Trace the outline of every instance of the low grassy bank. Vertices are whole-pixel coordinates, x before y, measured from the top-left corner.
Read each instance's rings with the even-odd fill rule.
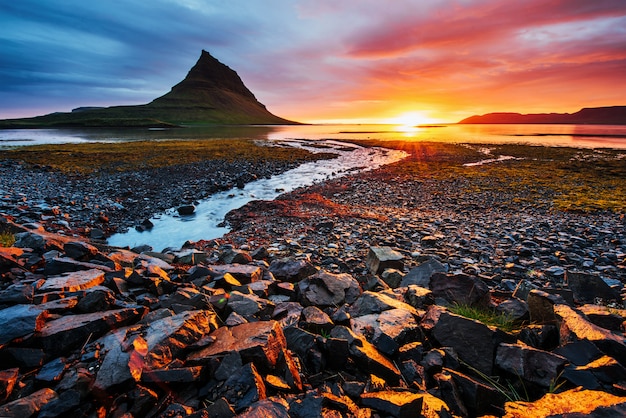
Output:
[[[333,154],[314,154],[301,149],[273,146],[263,146],[252,140],[229,139],[225,140],[147,141],[108,143],[54,144],[32,146],[3,151],[3,157],[22,161],[28,164],[44,166],[66,173],[92,174],[99,172],[120,172],[183,165],[210,160],[234,161],[239,160],[254,161],[309,161],[331,157]]]

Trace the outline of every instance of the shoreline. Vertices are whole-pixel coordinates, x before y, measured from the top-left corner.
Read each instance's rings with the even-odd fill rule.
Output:
[[[601,274],[610,279],[621,279],[626,273],[625,249],[616,249],[625,242],[624,212],[599,210],[588,213],[562,210],[559,194],[534,176],[526,185],[510,176],[537,175],[528,169],[541,158],[556,162],[558,157],[571,164],[568,159],[579,152],[586,153],[580,164],[588,164],[596,151],[516,145],[491,145],[428,143],[401,144],[397,142],[365,140],[352,142],[365,146],[386,146],[407,151],[411,155],[403,161],[371,171],[349,175],[284,194],[271,202],[253,201],[227,215],[226,222],[234,229],[223,237],[208,241],[248,247],[268,245],[279,254],[312,256],[318,261],[342,266],[334,271],[354,273],[354,269],[346,267],[344,260],[360,256],[371,245],[391,245],[414,257],[413,264],[427,256],[457,259],[458,271],[472,271],[494,278],[517,278],[551,268],[561,274],[561,265],[573,266],[557,259],[525,260],[523,267],[517,263],[519,256],[511,253],[515,235],[524,236],[524,231],[535,230],[530,236],[540,240],[538,247],[553,240],[558,244],[558,233],[574,236],[571,231],[583,231],[595,224],[603,225],[620,244],[609,244],[591,235],[593,257],[583,253],[575,256],[577,266],[590,273]],[[0,203],[0,211],[23,223],[42,223],[49,231],[101,240],[118,231],[140,225],[152,216],[183,204],[193,203],[213,193],[238,187],[256,178],[272,176],[298,165],[300,161],[212,161],[146,170],[72,177],[40,166],[33,167],[0,160],[0,181],[7,189]],[[522,156],[473,167],[467,166],[488,156],[511,154]],[[377,231],[368,239],[360,238],[354,243],[349,231],[360,232],[369,229]],[[616,150],[611,158],[626,172],[620,150]],[[468,245],[477,233],[484,247]],[[490,260],[486,265],[475,255],[484,251]],[[319,224],[334,225],[323,230],[331,235],[319,234]],[[207,242],[199,241],[194,247],[205,250]],[[504,232],[496,233],[498,228],[511,231],[507,239]],[[611,189],[614,198],[619,200],[619,190]],[[347,245],[336,237],[349,237]],[[603,262],[598,266],[592,258],[598,258]],[[521,172],[510,171],[523,165]],[[362,262],[357,269],[365,271]],[[521,252],[534,252],[522,247]],[[603,253],[609,251],[609,260]]]

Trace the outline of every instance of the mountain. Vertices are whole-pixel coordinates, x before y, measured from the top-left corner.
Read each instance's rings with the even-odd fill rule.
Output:
[[[490,113],[483,115],[477,115],[461,120],[458,124],[596,124],[619,125],[626,125],[626,106],[612,106],[608,107],[584,108],[577,112],[573,113],[552,113],[530,114],[508,113]]]
[[[147,126],[154,127],[177,126],[189,124],[298,124],[270,113],[265,106],[256,99],[254,95],[245,85],[236,72],[216,59],[207,52],[203,50],[199,59],[182,81],[171,88],[170,92],[145,105],[123,106],[116,106],[104,108],[90,107],[75,108],[71,113],[55,113],[31,118],[0,120],[0,128],[59,127],[124,127]]]

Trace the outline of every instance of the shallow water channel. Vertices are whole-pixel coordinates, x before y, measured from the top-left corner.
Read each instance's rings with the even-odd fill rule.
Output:
[[[327,180],[356,172],[371,170],[401,160],[407,156],[406,152],[379,148],[367,148],[348,143],[329,140],[278,140],[275,145],[299,147],[315,153],[326,152],[337,154],[337,158],[305,163],[298,167],[267,179],[260,179],[249,183],[242,189],[234,189],[218,193],[198,202],[194,215],[179,216],[175,207],[151,219],[154,225],[151,230],[142,232],[132,229],[127,232],[113,235],[107,240],[110,245],[122,247],[133,247],[144,244],[150,245],[156,252],[168,247],[180,248],[186,241],[208,240],[220,237],[229,231],[228,227],[221,226],[227,213],[244,205],[253,200],[272,200],[281,194]]]

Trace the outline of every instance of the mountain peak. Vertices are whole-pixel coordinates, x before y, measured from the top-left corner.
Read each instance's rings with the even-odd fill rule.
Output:
[[[190,121],[226,123],[257,124],[293,124],[294,122],[276,116],[269,112],[263,104],[258,101],[252,92],[248,89],[235,71],[215,58],[207,50],[203,50],[197,62],[189,71],[184,79],[173,87],[170,92],[152,101],[147,106],[151,108],[177,108],[180,112],[185,112]]]
[[[236,72],[215,58],[207,50],[202,50],[200,57],[183,80],[171,88],[170,92],[145,105],[125,106],[115,106],[106,108],[82,107],[71,113],[57,113],[31,118],[0,121],[0,128],[12,127],[77,126],[165,126],[192,124],[219,124],[223,125],[236,124],[246,125],[253,124],[267,125],[276,124],[298,124],[270,113],[246,86]]]
[[[252,92],[246,87],[237,73],[229,67],[218,60],[205,50],[202,50],[201,55],[195,65],[189,71],[185,79],[173,87],[172,91],[189,88],[192,89],[225,89],[257,101]]]

